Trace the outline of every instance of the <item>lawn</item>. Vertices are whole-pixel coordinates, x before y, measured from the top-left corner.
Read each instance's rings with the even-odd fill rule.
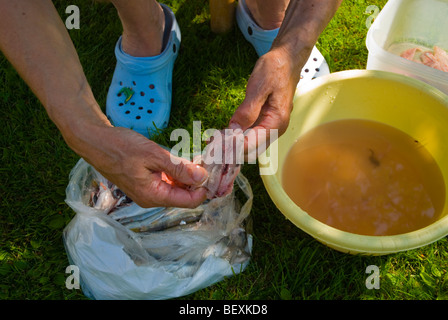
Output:
[[[67,300],[86,299],[80,290],[68,290],[65,285],[67,260],[62,240],[62,231],[75,214],[64,202],[69,172],[79,158],[66,144],[40,103],[4,57],[0,55],[0,114],[5,123],[0,128],[1,150],[0,203],[0,299]],[[256,165],[245,165],[242,170],[250,182],[255,196],[252,210],[254,246],[251,262],[243,273],[185,297],[189,299],[314,299],[389,300],[418,299],[425,300],[448,299],[448,241],[447,237],[425,247],[405,252],[375,257],[349,255],[338,252],[323,245],[297,228],[282,215],[270,199],[263,185]],[[193,121],[200,120],[203,128],[221,128],[226,125],[234,110],[244,98],[246,84],[257,57],[255,51],[245,40],[236,26],[226,35],[217,35],[210,32],[209,21],[208,0],[164,0],[175,12],[182,31],[182,43],[174,71],[174,92],[170,127],[157,141],[168,146],[175,145],[169,139],[169,133],[176,128],[192,129]],[[103,106],[115,66],[114,45],[122,29],[113,5],[88,0],[56,0],[55,4],[64,21],[68,15],[64,11],[68,5],[75,4],[81,9],[80,29],[69,31],[97,100]],[[368,54],[365,44],[367,30],[365,8],[370,5],[384,6],[387,0],[345,0],[339,11],[320,37],[317,46],[325,56],[332,72],[365,68]],[[374,264],[380,269],[380,289],[366,288],[366,267]]]

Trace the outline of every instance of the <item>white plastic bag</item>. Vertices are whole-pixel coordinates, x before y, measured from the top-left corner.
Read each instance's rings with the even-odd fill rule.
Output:
[[[135,232],[135,219],[149,219],[152,223],[166,217],[173,212],[173,208],[144,209],[131,202],[118,206],[112,213],[110,207],[95,206],[92,202],[92,185],[96,186],[101,183],[113,188],[108,181],[81,158],[70,174],[70,179],[66,192],[66,203],[77,213],[63,231],[63,240],[70,263],[80,269],[80,282],[85,295],[94,299],[167,299],[186,295],[211,285],[227,277],[237,274],[244,270],[249,262],[252,246],[252,237],[246,227],[252,205],[253,194],[247,179],[240,173],[237,177],[234,191],[226,197],[208,200],[195,210],[202,210],[199,221],[187,224],[184,220],[177,226],[161,231]],[[237,198],[238,192],[242,192],[246,201],[241,206]],[[176,208],[180,210],[194,210]]]

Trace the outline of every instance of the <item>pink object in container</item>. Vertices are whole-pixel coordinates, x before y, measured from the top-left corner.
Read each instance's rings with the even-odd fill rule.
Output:
[[[446,60],[448,47],[448,18],[448,0],[389,0],[379,14],[367,32],[366,44],[369,51],[366,69],[387,71],[402,74],[423,81],[448,94],[448,65]]]

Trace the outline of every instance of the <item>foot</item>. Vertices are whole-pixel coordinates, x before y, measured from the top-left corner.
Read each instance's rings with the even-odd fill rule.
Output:
[[[262,22],[257,22],[254,15],[257,15],[257,9],[254,7],[254,14],[249,10],[248,3],[253,2],[249,0],[239,0],[237,5],[236,16],[237,23],[246,40],[251,43],[259,56],[262,56],[270,50],[271,46],[279,31],[279,27],[275,29],[264,29],[258,24],[268,23],[268,20],[258,20]],[[328,65],[320,51],[314,46],[310,56],[305,65],[301,71],[299,85],[320,76],[330,73]],[[271,22],[271,26],[279,22],[274,18]]]
[[[179,27],[172,11],[166,6],[162,4],[165,20],[165,33],[166,42],[160,54],[154,56],[136,57],[125,52],[123,41],[123,36],[119,38],[115,50],[115,54],[117,58],[117,64],[108,93],[106,107],[106,114],[113,125],[132,129],[149,138],[153,137],[160,130],[164,129],[168,124],[171,109],[172,93],[172,76],[174,63],[177,57],[181,38]]]
[[[274,1],[264,2],[260,8],[259,1],[255,0],[245,0],[246,6],[251,16],[258,26],[264,30],[272,30],[280,28],[281,25],[284,19],[285,14],[289,1],[282,1],[284,2]]]
[[[247,6],[245,0],[239,0],[236,11],[236,18],[238,26],[246,39],[251,43],[257,52],[258,56],[262,56],[270,50],[273,41],[278,34],[279,28],[274,29],[270,30],[266,30],[262,28],[257,24]]]
[[[123,51],[128,54],[135,57],[147,57],[159,55],[162,51],[165,25],[165,15],[162,6],[156,2],[148,2],[148,6],[145,10],[141,10],[135,13],[135,9],[126,7],[126,9],[119,7],[118,13],[121,19],[123,27],[122,44]],[[124,10],[133,10],[132,19],[122,17],[122,15],[126,16],[130,14]]]

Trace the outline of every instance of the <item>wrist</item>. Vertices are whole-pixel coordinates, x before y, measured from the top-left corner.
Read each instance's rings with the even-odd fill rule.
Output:
[[[109,121],[93,97],[89,94],[85,95],[81,94],[67,101],[57,101],[49,103],[46,109],[50,118],[58,128],[67,144],[75,153],[82,157],[86,157],[93,144],[98,143],[94,141],[101,137],[101,130],[112,127]]]
[[[290,1],[289,5],[286,12],[285,17],[278,34],[272,45],[272,49],[280,48],[286,52],[295,63],[295,68],[301,70],[308,58],[320,35],[335,13],[342,0],[309,0],[307,1]]]

